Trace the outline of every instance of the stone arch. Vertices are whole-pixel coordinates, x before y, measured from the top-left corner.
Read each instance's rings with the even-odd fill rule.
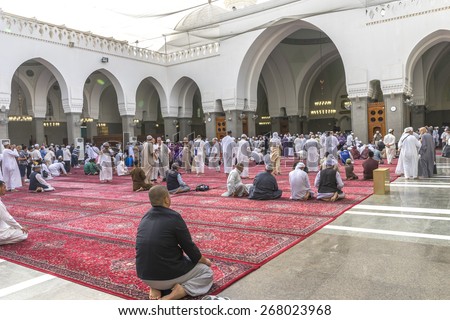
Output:
[[[445,42],[450,42],[450,30],[437,30],[424,38],[417,43],[411,51],[406,63],[405,70],[406,92],[408,94],[412,93],[413,81],[413,75],[415,68],[417,64],[420,60],[424,53],[434,46],[440,43]]]
[[[141,81],[137,89],[136,96],[136,117],[145,121],[149,121],[156,122],[158,117],[158,108],[160,108],[162,115],[167,115],[169,111],[168,112],[167,105],[167,99],[164,90],[162,86],[155,78],[151,77],[147,77]]]
[[[242,62],[240,67],[236,86],[237,90],[237,97],[241,99],[247,98],[249,102],[250,111],[255,111],[256,107],[257,91],[259,77],[264,66],[269,56],[280,42],[289,35],[302,28],[312,29],[317,30],[317,27],[305,21],[298,20],[296,21],[271,27],[262,32],[255,40],[250,47]]]
[[[176,106],[178,111],[177,116],[181,118],[191,118],[193,115],[194,107],[193,103],[194,97],[196,93],[199,89],[198,85],[190,78],[186,77],[181,77],[175,84],[172,89],[170,97],[170,102]]]
[[[50,88],[56,81],[60,89],[61,99],[61,103],[65,113],[73,111],[70,102],[71,94],[68,88],[68,82],[56,66],[47,60],[41,57],[35,57],[26,60],[19,65],[22,66],[28,62],[32,62],[40,64],[44,66],[44,70],[38,74],[38,78],[34,85],[27,81],[24,81],[29,89],[30,99],[31,105],[30,103],[29,111],[37,117],[44,117],[46,113],[47,95]],[[26,75],[22,73],[21,77],[26,80]]]
[[[305,66],[302,71],[298,76],[298,91],[299,107],[303,110],[299,110],[299,114],[308,116],[310,108],[310,99],[312,91],[316,81],[320,74],[321,70],[325,70],[328,66],[340,58],[339,53],[332,48],[326,48],[323,52],[321,57],[319,52],[310,58],[308,62]]]
[[[268,58],[262,70],[261,74],[266,84],[266,88],[268,95],[269,107],[269,111],[273,116],[277,116],[280,107],[285,107],[288,114],[297,114],[297,104],[296,100],[295,79],[291,69],[289,65],[282,55],[275,50]]]

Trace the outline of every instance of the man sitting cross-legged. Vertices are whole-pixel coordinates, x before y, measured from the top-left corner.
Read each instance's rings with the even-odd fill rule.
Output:
[[[308,174],[304,171],[305,167],[304,163],[300,161],[295,165],[294,170],[289,173],[289,180],[291,191],[291,195],[290,199],[295,200],[306,200],[310,199],[314,196],[314,192],[311,189],[308,177]]]
[[[319,171],[315,179],[315,186],[318,190],[317,199],[320,200],[335,202],[337,199],[341,199],[345,197],[345,195],[342,190],[344,184],[338,171],[334,170],[334,163],[332,158],[328,158],[326,161],[326,168]]]
[[[173,194],[182,193],[190,191],[190,187],[183,181],[181,175],[178,171],[179,170],[179,166],[177,163],[173,163],[170,170],[167,173],[166,179],[167,183],[167,188],[169,191],[169,193]]]
[[[275,199],[280,198],[282,194],[282,190],[279,189],[276,179],[272,173],[274,169],[271,164],[265,166],[266,171],[258,173],[254,179],[253,185],[249,188],[249,194],[248,198],[256,200],[271,200]]]
[[[207,294],[213,283],[213,273],[210,267],[212,262],[202,255],[193,241],[185,222],[179,213],[170,209],[171,201],[169,193],[166,187],[160,185],[150,188],[149,196],[152,207],[143,217],[138,228],[136,242],[136,267],[138,277],[150,286],[149,299],[175,300],[183,298],[187,295],[196,296]],[[168,295],[162,296],[162,291],[171,290]]]
[[[243,171],[244,167],[243,163],[238,163],[233,170],[229,173],[227,180],[227,191],[220,196],[227,197],[243,197],[248,196],[251,184],[246,184],[242,183],[241,177],[240,175]]]
[[[20,225],[10,214],[0,199],[0,245],[16,243],[27,239],[28,235],[28,228]],[[0,196],[4,196],[6,192],[6,183],[0,180]]]
[[[33,171],[30,176],[29,189],[29,191],[34,192],[54,191],[55,189],[49,184],[45,181],[41,174],[41,164],[37,164],[33,166]]]

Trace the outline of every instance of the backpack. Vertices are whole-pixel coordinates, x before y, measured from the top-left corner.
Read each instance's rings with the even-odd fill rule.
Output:
[[[197,185],[195,189],[197,191],[208,191],[210,189],[208,185],[202,184],[198,185]]]

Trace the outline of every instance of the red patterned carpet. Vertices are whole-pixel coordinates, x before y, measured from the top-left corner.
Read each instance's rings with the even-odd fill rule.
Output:
[[[132,192],[130,177],[115,177],[112,183],[100,184],[97,176],[85,176],[79,168],[68,177],[59,177],[49,182],[56,188],[55,192],[41,194],[29,193],[25,190],[5,195],[2,199],[13,216],[22,224],[30,228],[29,240],[18,244],[0,246],[1,258],[122,297],[132,299],[148,299],[148,288],[135,276],[135,253],[134,244],[137,227],[141,218],[150,208],[147,192],[136,193]],[[193,174],[183,174],[183,179],[194,189],[197,184],[204,183],[212,188],[206,192],[191,192],[172,196],[172,207],[184,217],[195,241],[203,253],[213,261],[214,283],[211,294],[217,293],[312,234],[338,217],[342,213],[372,194],[372,181],[344,181],[346,199],[333,203],[312,200],[305,202],[290,201],[288,174],[292,165],[292,160],[282,160],[285,165],[282,176],[277,176],[278,183],[283,192],[282,198],[274,201],[258,201],[245,199],[225,198],[219,196],[225,191],[226,179],[224,174],[205,169],[206,175],[199,177]],[[260,166],[249,169],[252,176],[264,168]],[[360,161],[355,166],[355,173],[362,177]],[[390,168],[392,179],[395,166],[381,165]],[[309,173],[312,185],[316,173]]]

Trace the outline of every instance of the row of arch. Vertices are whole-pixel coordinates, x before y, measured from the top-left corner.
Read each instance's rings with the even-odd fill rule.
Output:
[[[116,97],[108,100],[109,107],[117,107],[118,113],[111,112],[117,122],[117,116],[131,116],[141,120],[157,122],[164,118],[191,118],[196,115],[194,101],[198,100],[202,101],[202,91],[194,77],[187,75],[178,79],[169,91],[155,77],[151,76],[141,79],[134,93],[134,98],[128,98],[121,81],[107,68],[97,69],[86,76],[83,88],[83,101],[71,98],[70,92],[74,90],[68,86],[64,76],[51,62],[41,58],[32,58],[18,67],[14,77],[22,88],[28,114],[41,119],[48,117],[49,103],[60,112],[54,112],[53,116],[63,121],[63,113],[78,113],[82,117],[91,117],[98,120],[101,118],[100,110],[102,98],[105,94]],[[338,70],[342,76],[333,78],[333,89],[331,98],[334,102],[347,94],[345,66],[339,51],[331,41],[320,45],[320,52],[314,52],[300,70],[294,70],[283,52],[282,41],[291,35],[304,30],[312,31],[322,36],[322,31],[307,22],[299,21],[270,28],[261,33],[251,45],[240,66],[236,86],[236,101],[247,101],[240,104],[236,103],[236,109],[248,109],[254,112],[266,112],[273,117],[280,117],[280,108],[285,108],[287,115],[302,116],[309,116],[314,90],[317,95],[317,79],[324,76],[324,70],[333,71]],[[424,99],[435,70],[443,66],[443,61],[447,61],[450,53],[450,32],[446,30],[437,30],[415,45],[406,62],[404,83],[401,94],[408,94],[422,91]],[[428,51],[431,63],[424,71],[424,86],[415,89],[413,80],[422,74],[416,68],[419,63],[426,64],[423,58]],[[13,84],[9,114],[19,112],[14,108],[19,106]],[[224,112],[218,99],[213,111]],[[368,85],[366,95],[370,97],[374,93],[373,86]],[[441,96],[445,94],[445,84],[439,88]],[[258,88],[265,93],[266,99],[261,99]],[[449,82],[441,71],[440,76],[445,83]],[[209,110],[202,108],[199,118]],[[268,106],[262,105],[265,100]],[[443,69],[449,68],[447,63]],[[347,119],[348,114],[341,117]],[[161,115],[158,119],[158,109]],[[85,73],[89,71],[79,70]]]

